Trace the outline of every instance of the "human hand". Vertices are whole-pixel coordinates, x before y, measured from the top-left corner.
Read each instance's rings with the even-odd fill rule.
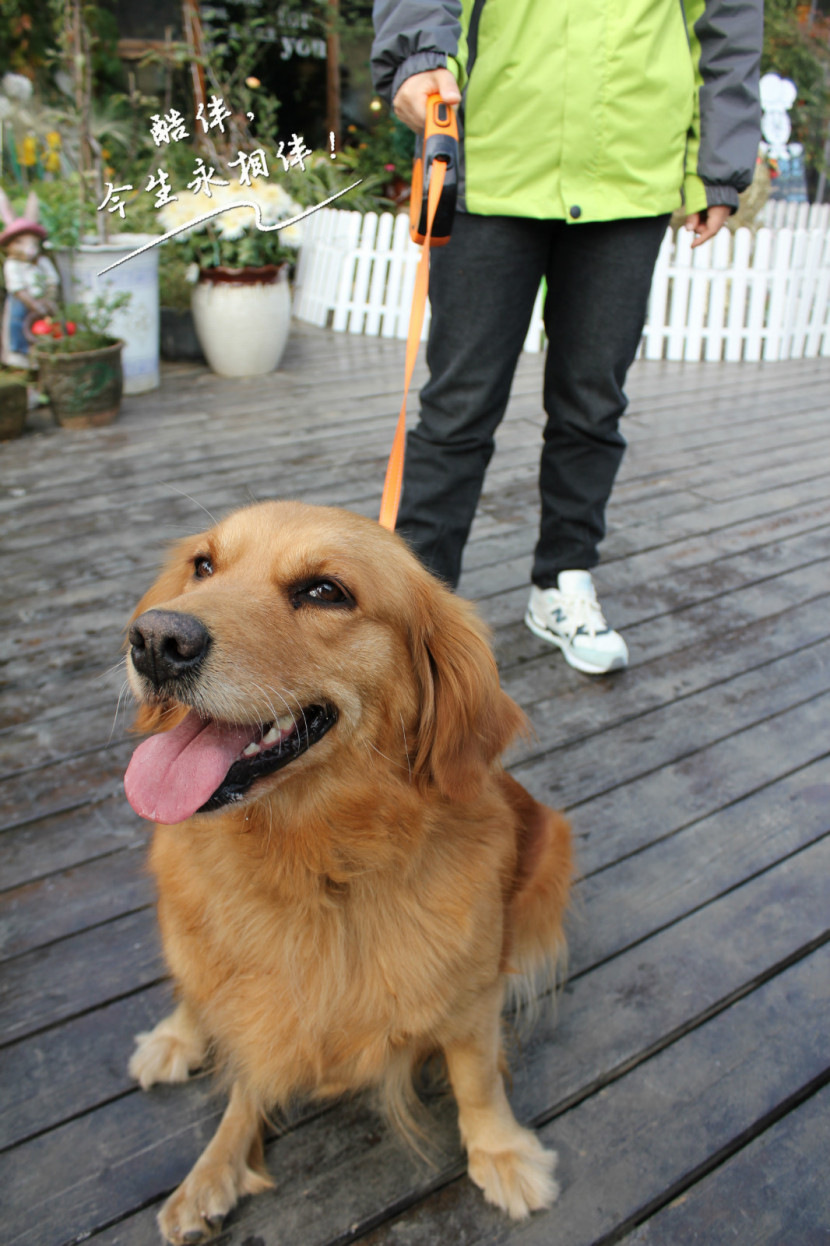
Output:
[[[726,205],[711,205],[706,210],[686,216],[685,228],[696,235],[695,239],[691,244],[693,249],[701,245],[715,236],[731,214],[733,209]]]
[[[426,105],[428,96],[438,93],[446,104],[456,106],[460,103],[461,95],[455,79],[451,72],[445,68],[439,67],[435,69],[415,74],[405,80],[394,97],[393,108],[396,115],[402,122],[417,133],[421,133],[424,129],[426,118]]]

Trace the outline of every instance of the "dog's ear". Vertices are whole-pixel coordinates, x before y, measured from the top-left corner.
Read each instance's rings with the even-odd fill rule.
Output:
[[[429,578],[429,587],[416,602],[412,639],[415,670],[421,698],[417,749],[413,768],[419,777],[432,779],[442,794],[453,800],[470,801],[479,793],[491,764],[519,731],[527,730],[527,721],[521,709],[501,688],[487,632],[471,606]]]

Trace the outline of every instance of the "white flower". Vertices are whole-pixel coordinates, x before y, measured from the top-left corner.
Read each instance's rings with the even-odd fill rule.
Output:
[[[293,201],[288,193],[278,184],[269,184],[261,189],[258,196],[263,215],[263,223],[272,224],[299,214],[302,210],[300,206]]]
[[[2,77],[2,89],[9,98],[25,103],[31,99],[33,91],[32,83],[28,78],[22,75],[9,72]]]
[[[297,249],[301,245],[302,239],[302,226],[298,223],[286,227],[279,232],[281,240],[286,247],[293,249]]]
[[[185,193],[163,205],[158,213],[158,221],[165,233],[173,229],[182,230],[176,235],[180,240],[186,237],[193,231],[181,229],[209,209],[210,205],[200,202],[200,197]]]
[[[245,235],[246,229],[246,218],[253,223],[250,210],[236,208],[223,214],[216,219],[216,225],[221,241],[237,241]]]

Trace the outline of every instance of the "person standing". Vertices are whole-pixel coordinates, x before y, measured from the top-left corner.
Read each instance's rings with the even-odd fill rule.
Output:
[[[541,280],[547,283],[544,316],[548,345],[544,376],[545,427],[539,477],[541,517],[525,623],[537,636],[559,647],[572,667],[593,675],[624,667],[629,659],[625,641],[605,620],[590,577],[605,530],[605,510],[626,445],[618,426],[627,402],[622,386],[640,343],[653,269],[671,213],[683,200],[695,247],[714,236],[738,204],[738,193],[752,181],[760,137],[759,70],[763,23],[761,0],[462,0],[375,0],[372,69],[376,90],[412,130],[423,131],[427,97],[436,92],[458,111],[462,153],[459,202],[450,243],[431,255],[431,322],[427,351],[430,378],[421,392],[420,421],[408,434],[402,498],[397,528],[434,573],[456,588],[464,549]]]

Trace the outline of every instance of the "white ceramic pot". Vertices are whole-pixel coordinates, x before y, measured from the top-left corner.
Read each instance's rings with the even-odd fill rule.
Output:
[[[290,330],[291,306],[287,264],[262,268],[235,269],[219,268],[203,269],[191,296],[195,329],[209,366],[217,374],[230,377],[260,375],[273,371],[281,360]]]
[[[122,361],[124,378],[124,394],[135,394],[154,389],[160,384],[159,350],[160,330],[158,260],[158,247],[152,247],[122,264],[102,277],[98,276],[99,271],[151,241],[152,235],[122,233],[113,235],[106,244],[87,237],[75,250],[53,252],[60,274],[65,297],[68,302],[92,300],[98,294],[112,294],[127,291],[132,295],[129,304],[114,315],[108,333],[124,342]]]

